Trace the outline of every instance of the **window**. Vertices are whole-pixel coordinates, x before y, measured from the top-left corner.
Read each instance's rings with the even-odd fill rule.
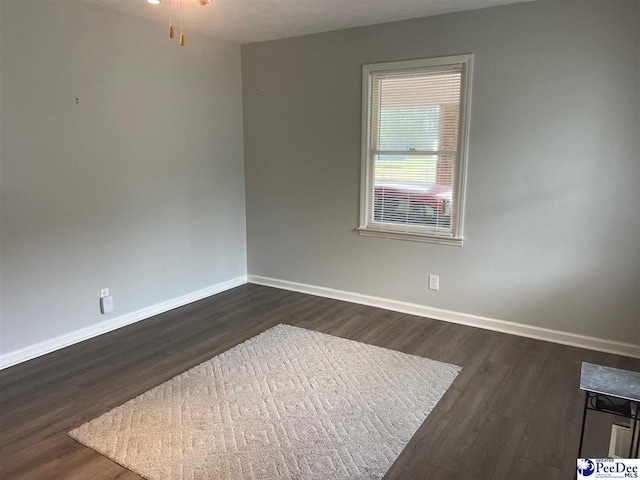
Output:
[[[363,105],[362,178],[360,234],[457,245],[463,245],[463,216],[471,76],[473,55],[463,55],[452,57],[363,65]]]

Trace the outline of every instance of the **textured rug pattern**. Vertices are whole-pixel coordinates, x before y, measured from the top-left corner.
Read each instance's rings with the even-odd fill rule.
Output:
[[[70,432],[72,438],[150,480],[277,479],[381,479],[459,373],[460,367],[291,326],[278,325],[158,386]]]

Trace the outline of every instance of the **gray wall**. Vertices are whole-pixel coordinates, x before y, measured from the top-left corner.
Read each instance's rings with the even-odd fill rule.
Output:
[[[242,46],[243,89],[249,273],[378,296],[515,322],[632,343],[640,343],[640,109],[639,84],[640,4],[637,0],[567,1],[542,1]],[[361,65],[366,63],[411,59],[474,52],[475,58],[465,232],[466,242],[462,248],[358,236],[361,112]],[[427,273],[440,274],[440,292],[427,291]]]
[[[246,274],[246,260],[240,46],[187,33],[187,47],[168,40],[165,26],[79,2],[1,1],[0,49],[2,111],[1,162],[1,353],[5,353]],[[113,314],[99,315],[99,289],[110,286],[117,307]]]

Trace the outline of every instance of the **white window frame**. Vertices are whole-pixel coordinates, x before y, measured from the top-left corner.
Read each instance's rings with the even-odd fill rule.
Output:
[[[463,234],[467,160],[473,65],[473,54],[459,55],[416,60],[369,64],[363,65],[362,102],[362,141],[360,219],[358,230],[359,235],[416,241],[449,245],[462,246],[464,241]],[[372,74],[383,71],[408,72],[418,69],[444,67],[462,65],[461,91],[457,159],[454,192],[454,221],[452,227],[453,236],[444,236],[431,233],[391,231],[367,228],[371,214],[368,201],[370,189],[375,187],[371,184],[370,170],[373,157],[371,152],[372,90]]]

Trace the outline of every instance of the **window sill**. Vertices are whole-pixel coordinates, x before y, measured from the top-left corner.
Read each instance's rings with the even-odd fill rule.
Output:
[[[459,247],[463,246],[464,238],[457,238],[441,237],[411,233],[396,232],[375,230],[363,228],[357,228],[358,232],[361,236],[376,237],[394,239],[446,245],[459,246]]]

